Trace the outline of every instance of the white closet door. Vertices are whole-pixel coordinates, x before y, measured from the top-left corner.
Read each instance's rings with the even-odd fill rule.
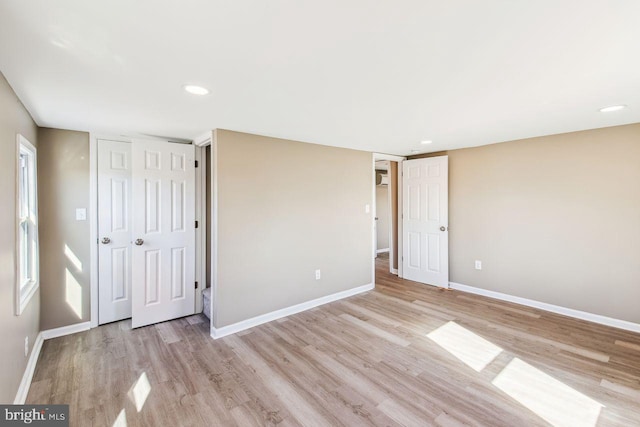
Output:
[[[137,327],[194,314],[195,310],[195,153],[193,145],[150,141],[134,141],[132,157],[133,161],[132,187],[133,199],[133,273],[133,307],[132,326]]]
[[[131,299],[131,240],[132,226],[131,203],[132,199],[131,188],[131,143],[101,140],[98,143],[98,216],[99,256],[99,292],[98,323],[103,324],[131,317],[132,310]]]
[[[448,264],[448,156],[403,161],[403,278],[441,287],[448,287],[449,277]]]

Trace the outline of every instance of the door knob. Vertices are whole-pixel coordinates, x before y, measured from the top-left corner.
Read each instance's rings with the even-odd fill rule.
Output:
[[[440,227],[440,231],[444,231],[442,232],[446,231],[446,227],[442,226]]]
[[[105,244],[109,244],[111,241],[111,239],[107,237],[103,237],[102,242],[100,243]]]
[[[144,241],[144,240],[139,238],[137,239],[136,239],[134,243],[139,246],[143,245]]]

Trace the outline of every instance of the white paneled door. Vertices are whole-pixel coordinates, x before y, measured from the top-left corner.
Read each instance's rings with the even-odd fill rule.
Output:
[[[448,156],[436,157],[403,161],[403,278],[440,287],[448,287],[449,278],[448,267]]]
[[[101,140],[98,144],[98,212],[99,260],[98,323],[103,324],[131,317],[132,310],[131,289],[131,236],[132,230],[131,217],[131,143]]]
[[[195,310],[195,154],[193,145],[147,141],[135,141],[132,145],[132,208],[133,214],[132,277],[132,327],[139,327],[193,314]]]

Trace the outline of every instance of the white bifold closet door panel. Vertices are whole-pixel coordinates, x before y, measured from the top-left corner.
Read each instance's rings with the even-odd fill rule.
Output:
[[[449,278],[448,241],[448,156],[436,157],[403,161],[403,278],[441,287],[448,287]]]
[[[132,327],[139,327],[193,314],[195,310],[195,151],[193,145],[151,141],[134,141],[132,148],[133,241],[132,314]]]
[[[131,203],[132,199],[131,188],[131,143],[101,140],[98,144],[98,252],[99,260],[98,323],[103,324],[131,317],[132,311],[131,288],[131,240],[132,226]]]

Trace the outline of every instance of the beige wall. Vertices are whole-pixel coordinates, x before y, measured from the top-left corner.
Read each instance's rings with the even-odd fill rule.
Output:
[[[89,221],[76,221],[75,214],[76,208],[86,208],[88,219],[90,163],[89,158],[89,134],[84,132],[42,128],[38,132],[39,143],[38,166],[39,182],[40,236],[40,252],[42,309],[40,326],[43,330],[65,326],[90,320],[90,260]]]
[[[365,204],[372,204],[372,157],[370,153],[265,137],[217,129],[215,136],[217,146],[218,214],[218,249],[217,294],[214,300],[214,325],[218,328],[253,317],[331,294],[372,283],[371,214],[365,213]],[[322,269],[322,280],[315,281],[315,269]]]
[[[0,348],[0,403],[13,403],[28,359],[24,354],[24,340],[28,335],[31,351],[39,330],[40,291],[35,294],[20,316],[15,316],[16,254],[16,174],[17,150],[16,136],[19,132],[37,147],[37,128],[34,122],[1,73],[0,74],[0,198],[2,205],[0,212],[0,272],[0,334],[2,341]],[[37,162],[41,161],[42,155],[38,149]]]
[[[638,323],[640,319],[638,304],[640,300],[640,124],[622,126],[536,138],[448,152],[450,165],[450,279],[454,282]],[[474,270],[474,260],[482,260],[482,271]]]
[[[376,217],[378,218],[376,226],[377,230],[377,249],[389,249],[389,225],[390,221],[389,198],[388,185],[376,185]]]

